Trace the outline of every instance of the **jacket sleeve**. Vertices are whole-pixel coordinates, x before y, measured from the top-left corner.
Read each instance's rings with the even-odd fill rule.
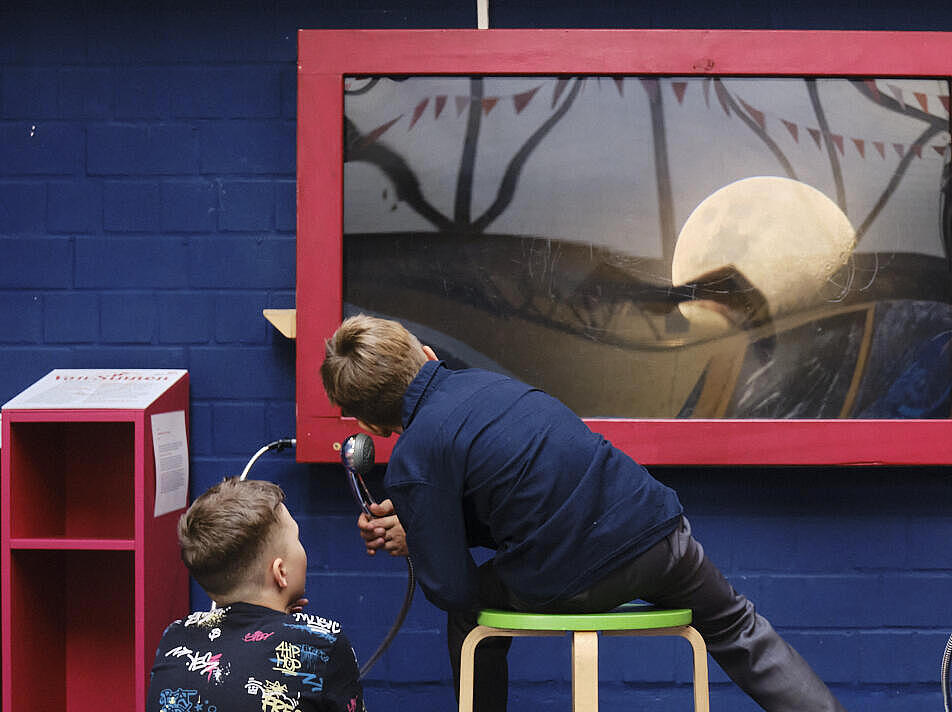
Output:
[[[476,565],[470,553],[460,495],[432,484],[415,482],[391,486],[388,491],[394,504],[396,512],[406,532],[408,548],[413,561],[417,580],[428,600],[443,610],[471,610],[478,607],[478,579]]]

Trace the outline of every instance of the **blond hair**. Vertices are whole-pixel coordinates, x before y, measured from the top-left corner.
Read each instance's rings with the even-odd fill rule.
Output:
[[[346,319],[325,344],[325,359],[321,367],[321,376],[325,390],[331,402],[340,407],[345,415],[353,416],[370,425],[391,429],[401,427],[402,397],[427,358],[418,339],[398,322],[360,314]]]
[[[178,522],[178,537],[183,561],[196,581],[211,595],[225,596],[235,592],[254,579],[254,567],[280,522],[280,507],[286,498],[280,487],[270,482],[231,477],[212,487],[194,501]]]

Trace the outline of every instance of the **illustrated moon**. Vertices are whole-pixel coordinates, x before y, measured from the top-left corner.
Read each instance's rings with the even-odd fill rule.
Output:
[[[830,198],[814,187],[790,178],[769,176],[757,176],[736,181],[719,189],[703,200],[690,215],[680,231],[672,259],[672,282],[676,287],[689,284],[708,272],[732,265],[766,297],[771,316],[788,313],[811,302],[828,279],[846,263],[855,245],[856,233],[848,218]],[[705,306],[704,302],[685,302],[679,305],[684,316],[700,326],[727,326],[728,320]]]

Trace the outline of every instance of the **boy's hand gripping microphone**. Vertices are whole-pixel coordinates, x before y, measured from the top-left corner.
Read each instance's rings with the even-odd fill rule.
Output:
[[[357,433],[347,437],[341,447],[341,460],[347,474],[349,483],[353,496],[364,513],[371,517],[370,505],[376,503],[361,476],[370,472],[374,465],[375,452],[373,440],[370,436],[364,433]]]
[[[374,518],[369,506],[376,503],[361,477],[374,467],[375,450],[372,438],[364,433],[357,433],[347,437],[341,446],[341,461],[346,472],[351,490],[356,501],[364,513]],[[415,585],[415,576],[411,557],[405,556],[408,573],[407,589],[402,607],[390,630],[375,652],[360,669],[359,675],[362,680],[389,645],[400,628],[411,606]]]

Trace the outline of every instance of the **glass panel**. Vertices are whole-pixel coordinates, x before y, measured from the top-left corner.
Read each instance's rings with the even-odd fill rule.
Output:
[[[837,418],[944,418],[950,415],[952,300],[950,286],[949,83],[943,80],[666,77],[415,77],[350,77],[345,83],[344,250],[344,311],[378,314],[402,320],[454,367],[479,366],[511,374],[556,395],[584,417]]]

